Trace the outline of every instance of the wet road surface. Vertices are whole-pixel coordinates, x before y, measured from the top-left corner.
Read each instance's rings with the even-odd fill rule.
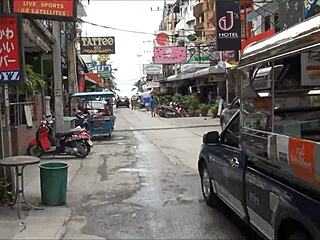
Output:
[[[91,236],[113,239],[149,239],[153,238],[176,239],[246,239],[243,231],[244,227],[234,214],[223,206],[216,209],[209,208],[202,199],[198,173],[192,168],[184,164],[182,159],[172,158],[165,150],[155,144],[152,137],[162,130],[144,131],[135,131],[136,126],[131,123],[139,116],[139,121],[150,121],[149,115],[139,112],[130,113],[128,109],[118,109],[117,114],[117,124],[121,130],[115,133],[111,140],[95,140],[94,153],[84,164],[77,177],[73,182],[69,199],[69,206],[73,211],[73,215],[68,223],[68,232],[65,238],[80,236],[77,230],[86,237]],[[88,182],[79,187],[79,179],[88,177]],[[89,176],[90,172],[94,172],[96,176]],[[176,146],[170,146],[174,148],[178,146],[180,142],[176,142]]]

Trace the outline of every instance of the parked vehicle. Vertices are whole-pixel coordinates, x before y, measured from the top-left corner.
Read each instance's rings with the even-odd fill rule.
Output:
[[[179,112],[175,107],[169,106],[159,106],[155,111],[155,113],[161,117],[170,118],[183,117],[182,113]]]
[[[124,106],[128,108],[130,107],[130,102],[128,97],[126,96],[122,97],[119,97],[116,101],[116,108],[119,108],[120,106]]]
[[[246,223],[266,239],[285,240],[301,239],[306,240],[313,240],[320,239],[320,179],[320,117],[320,75],[318,66],[320,66],[320,47],[319,43],[320,27],[320,16],[315,16],[293,27],[265,40],[251,45],[244,50],[238,66],[241,88],[241,108],[232,118],[220,134],[216,131],[207,133],[203,137],[203,143],[199,157],[198,165],[201,182],[203,196],[208,205],[217,206],[218,199],[225,203]]]
[[[109,104],[107,101],[102,100],[98,101],[84,101],[84,108],[88,114],[93,115],[99,113],[103,116],[107,116],[111,115]]]
[[[220,124],[222,128],[223,129],[233,116],[240,108],[240,100],[239,98],[235,98],[230,104],[227,104],[226,108],[224,108],[220,116]]]
[[[36,137],[29,142],[27,151],[29,155],[38,157],[46,153],[51,154],[66,154],[73,155],[77,157],[82,158],[86,157],[89,153],[93,144],[87,131],[81,127],[77,127],[66,132],[54,134],[54,132],[50,122],[46,119],[43,119],[36,133]]]
[[[107,136],[111,137],[113,131],[116,118],[113,114],[106,115],[98,111],[91,111],[91,114],[85,107],[81,111],[86,115],[82,116],[76,116],[80,125],[82,124],[87,126],[85,126],[89,133],[91,137],[102,137]],[[97,101],[104,102],[108,99],[112,99],[114,96],[114,92],[84,92],[80,93],[77,93],[72,96],[85,103],[84,106],[95,106],[91,102],[95,103]],[[81,123],[81,120],[86,121]],[[111,113],[111,111],[108,112]]]

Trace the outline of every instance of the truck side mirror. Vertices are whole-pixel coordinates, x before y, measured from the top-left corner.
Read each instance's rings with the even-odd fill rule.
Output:
[[[203,135],[203,143],[207,145],[208,144],[218,144],[220,142],[219,139],[219,132],[217,131],[211,131],[213,132],[209,132]]]

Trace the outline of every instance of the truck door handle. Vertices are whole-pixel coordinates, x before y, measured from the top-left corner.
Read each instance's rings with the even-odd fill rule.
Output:
[[[229,161],[229,162],[232,168],[238,168],[240,163],[239,164],[239,160],[235,157],[233,158]]]

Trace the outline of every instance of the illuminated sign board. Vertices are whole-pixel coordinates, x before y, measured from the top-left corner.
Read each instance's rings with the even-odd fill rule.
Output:
[[[44,0],[13,0],[13,11],[16,13],[20,13],[27,17],[29,16],[35,18],[47,19],[58,20],[63,20],[70,19],[74,20],[76,17],[76,0],[50,0],[52,1]]]
[[[114,37],[82,37],[80,41],[80,50],[81,54],[115,54],[115,41]]]

